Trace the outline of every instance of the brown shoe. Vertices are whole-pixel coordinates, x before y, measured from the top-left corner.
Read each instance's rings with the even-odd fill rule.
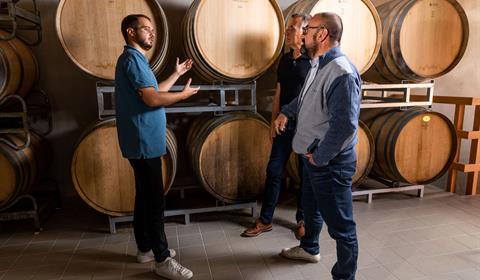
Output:
[[[247,228],[242,234],[242,236],[247,237],[255,237],[264,232],[267,232],[272,230],[272,224],[264,224],[260,222],[260,219],[257,219],[254,226],[250,228]]]
[[[305,232],[304,221],[302,220],[298,222],[297,227],[295,234],[296,237],[299,241],[305,234]]]

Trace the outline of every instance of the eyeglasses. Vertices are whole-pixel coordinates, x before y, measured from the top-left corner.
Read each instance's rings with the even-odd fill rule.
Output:
[[[155,34],[155,30],[151,28],[148,26],[140,26],[134,29],[137,30],[142,30],[148,33],[153,35]]]
[[[304,34],[308,32],[309,29],[326,29],[326,26],[325,25],[313,26],[305,25],[307,26],[302,27],[303,32]]]

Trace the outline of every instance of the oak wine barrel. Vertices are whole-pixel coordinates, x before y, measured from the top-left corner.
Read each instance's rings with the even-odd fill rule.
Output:
[[[358,141],[355,148],[357,156],[356,171],[352,178],[352,186],[354,187],[359,185],[363,182],[370,172],[374,162],[375,150],[375,146],[374,139],[368,127],[361,121],[359,121],[358,137]],[[299,185],[301,181],[299,174],[299,167],[297,155],[298,154],[292,153],[287,163],[285,171],[288,177],[290,177],[296,185]]]
[[[376,152],[372,175],[394,181],[416,184],[426,184],[435,181],[447,171],[455,156],[457,141],[455,128],[449,119],[442,114],[419,107],[415,107],[406,111],[394,110],[378,116],[371,124],[370,129],[375,139]]]
[[[194,71],[202,78],[207,81],[222,81],[236,83],[252,81],[268,69],[276,60],[281,53],[284,35],[284,23],[281,9],[275,0],[249,0],[245,1],[229,0],[195,0],[191,5],[183,21],[183,44],[186,55],[194,60]]]
[[[61,0],[56,13],[56,29],[58,37],[69,58],[81,69],[94,77],[106,80],[114,80],[116,62],[123,49],[125,42],[121,32],[121,22],[124,17],[130,14],[144,14],[150,18],[156,32],[156,36],[152,47],[146,54],[153,71],[157,74],[162,70],[165,65],[169,43],[168,26],[166,16],[157,0],[84,0],[80,1],[74,0]]]
[[[30,48],[17,38],[6,41],[0,40],[0,100],[7,95],[16,94],[25,97],[29,93],[31,88],[38,79],[38,74],[39,74],[37,61],[33,53]],[[7,36],[5,31],[0,30],[0,35]]]
[[[74,154],[71,165],[71,174],[73,183],[77,192],[86,203],[98,211],[113,216],[120,216],[132,213],[134,209],[135,185],[133,170],[128,160],[123,157],[120,150],[117,133],[115,118],[111,118],[97,122],[87,129],[80,139]],[[162,172],[164,191],[166,195],[171,186],[175,177],[177,165],[177,148],[176,139],[172,131],[167,128],[167,155],[162,157]]]
[[[462,58],[468,42],[469,32],[468,20],[464,10],[456,0],[393,0],[377,7],[383,24],[383,36],[380,54],[374,64],[363,76],[365,80],[378,83],[399,83],[403,81],[422,81],[438,77],[445,74],[454,68]]]
[[[50,163],[49,148],[44,139],[34,132],[30,132],[31,141],[29,146],[20,150],[16,150],[5,144],[0,141],[0,210],[4,209],[9,207],[17,197],[23,194],[27,194],[35,184],[45,177]],[[14,134],[7,134],[3,136],[17,145],[22,145],[24,142],[22,138]]]
[[[229,203],[251,201],[255,199],[262,193],[266,177],[266,169],[270,153],[271,146],[269,138],[270,129],[268,123],[259,115],[247,112],[235,112],[216,117],[199,117],[193,124],[187,136],[187,145],[192,167],[199,181],[204,188],[217,199]]]
[[[323,12],[333,12],[341,16],[344,29],[341,42],[341,49],[353,63],[357,68],[360,74],[364,73],[372,65],[379,53],[382,35],[381,22],[380,18],[374,6],[370,0],[314,0],[299,0],[288,7],[285,14],[287,19],[294,13],[307,13],[313,15]]]

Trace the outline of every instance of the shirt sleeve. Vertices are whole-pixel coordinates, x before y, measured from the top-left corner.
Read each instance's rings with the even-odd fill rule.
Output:
[[[290,103],[283,106],[282,107],[280,111],[290,119],[296,119],[297,112],[298,108],[298,97],[299,99],[298,95],[297,97],[290,102]]]
[[[354,137],[358,126],[358,119],[360,108],[360,80],[350,73],[337,78],[332,85],[331,89],[327,92],[326,97],[330,115],[329,128],[325,136],[313,153],[313,159],[317,166],[325,166],[342,151],[344,144],[353,137]]]
[[[145,68],[141,66],[141,62],[133,57],[130,57],[126,59],[125,64],[126,76],[133,86],[135,90],[138,90],[144,88],[150,87],[154,87],[156,86],[152,83],[147,71],[145,71]]]

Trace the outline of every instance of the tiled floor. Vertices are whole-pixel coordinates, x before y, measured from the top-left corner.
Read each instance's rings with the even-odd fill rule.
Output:
[[[455,196],[429,186],[423,199],[401,194],[386,194],[375,197],[371,206],[358,199],[354,203],[360,246],[357,279],[379,280],[398,279],[404,280],[421,279],[480,279],[480,197]],[[107,234],[107,219],[81,203],[74,203],[56,213],[45,226],[45,230],[36,237],[29,232],[29,224],[3,224],[0,228],[0,280],[22,279],[160,279],[153,274],[151,264],[140,265],[134,262],[135,244],[131,229],[127,224],[120,228],[118,234]],[[274,230],[255,238],[241,238],[240,233],[252,220],[245,211],[215,214],[193,215],[191,225],[183,225],[175,221],[168,222],[166,230],[170,247],[176,249],[181,263],[193,270],[195,279],[289,279],[331,279],[329,271],[336,259],[335,244],[324,229],[321,236],[321,262],[316,264],[288,261],[278,256],[280,249],[298,244],[292,232],[294,212],[291,198],[283,202],[276,211]]]

